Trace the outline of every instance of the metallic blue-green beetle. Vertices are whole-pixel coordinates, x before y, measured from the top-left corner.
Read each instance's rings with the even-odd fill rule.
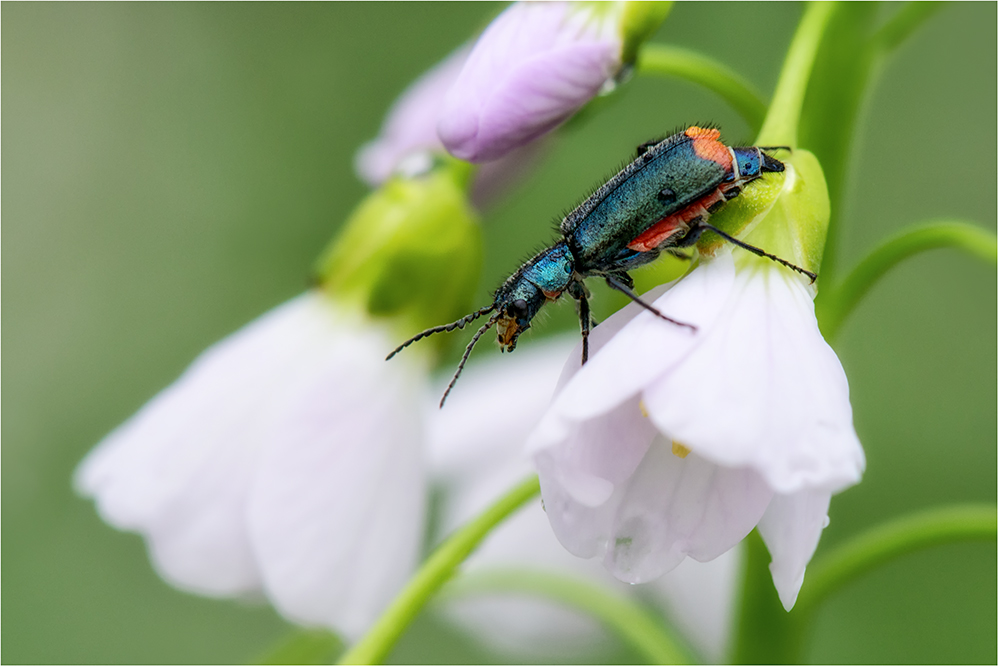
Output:
[[[435,333],[453,331],[491,312],[489,319],[474,335],[440,403],[444,404],[476,343],[486,331],[495,325],[501,350],[513,352],[518,338],[545,303],[556,300],[565,292],[577,301],[583,340],[582,363],[588,359],[588,334],[593,325],[584,279],[601,276],[607,284],[666,321],[695,330],[693,326],[668,317],[636,296],[628,271],[656,259],[663,251],[676,253],[678,248],[692,246],[707,229],[740,247],[780,263],[815,280],[817,275],[736,239],[707,223],[710,215],[739,194],[744,187],[767,172],[784,172],[784,165],[757,147],[729,147],[720,142],[720,130],[693,126],[666,138],[640,145],[637,157],[564,218],[559,228],[563,238],[522,265],[494,294],[493,303],[452,323],[425,330],[393,350],[388,359],[412,343]]]

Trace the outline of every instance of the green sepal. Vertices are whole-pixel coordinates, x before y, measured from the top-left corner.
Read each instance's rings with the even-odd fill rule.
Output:
[[[318,262],[316,272],[321,287],[342,302],[354,303],[373,317],[389,320],[400,336],[408,336],[429,327],[454,320],[466,313],[476,289],[482,262],[482,239],[477,217],[465,194],[463,172],[445,161],[427,175],[411,178],[394,177],[368,196],[352,213],[339,237],[332,242]]]
[[[642,44],[655,33],[670,12],[675,3],[670,1],[656,1],[630,0],[625,3],[620,27],[623,45],[622,50],[622,63],[627,64],[632,64],[636,61],[638,52]]]
[[[726,233],[810,271],[819,273],[830,217],[830,206],[827,187],[821,167],[814,155],[808,151],[797,149],[784,162],[788,169],[782,173],[768,173],[745,188],[743,193],[711,218],[710,223]],[[705,232],[696,246],[702,255],[711,255],[726,242],[715,233]],[[750,261],[756,258],[748,252],[736,250],[739,260]]]

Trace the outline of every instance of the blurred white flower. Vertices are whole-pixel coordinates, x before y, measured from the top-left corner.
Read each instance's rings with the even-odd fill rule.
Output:
[[[447,93],[438,127],[439,136],[450,153],[459,158],[474,162],[488,162],[532,141],[561,124],[597,94],[619,71],[622,63],[624,3],[517,2],[508,8],[488,26],[476,43],[458,77]]]
[[[445,534],[479,513],[533,469],[521,445],[547,409],[566,358],[577,341],[577,334],[521,347],[514,355],[495,358],[468,367],[462,378],[462,390],[454,393],[443,411],[433,402],[427,406],[431,474],[444,490],[440,523]],[[691,562],[646,589],[638,589],[615,580],[596,562],[575,557],[558,544],[539,501],[526,506],[494,530],[463,566],[469,572],[511,567],[574,576],[623,596],[644,591],[649,601],[663,610],[704,658],[715,662],[723,659],[730,627],[738,563],[736,552],[707,564]],[[594,618],[552,601],[520,594],[486,594],[449,600],[443,610],[447,618],[504,654],[532,660],[593,658],[609,646],[607,633]]]
[[[562,389],[528,442],[539,470],[547,515],[559,540],[573,555],[599,559],[619,579],[633,583],[650,581],[675,568],[686,556],[707,562],[730,550],[757,525],[772,555],[772,577],[785,608],[792,608],[826,520],[830,495],[858,482],[866,462],[853,427],[847,381],[836,355],[822,338],[813,313],[813,295],[805,279],[777,265],[742,253],[737,270],[730,249],[723,249],[679,281],[650,292],[656,307],[670,316],[698,327],[697,333],[665,323],[632,304],[593,330],[590,361],[580,369],[578,349],[567,365]]]
[[[211,596],[245,596],[263,593],[288,620],[331,628],[350,640],[358,637],[386,606],[408,578],[418,558],[423,530],[425,495],[420,412],[426,375],[418,353],[385,364],[384,357],[396,340],[358,312],[341,307],[323,292],[311,291],[277,308],[205,351],[185,373],[91,451],[76,471],[77,491],[94,499],[105,522],[145,536],[154,566],[166,581],[182,589]]]

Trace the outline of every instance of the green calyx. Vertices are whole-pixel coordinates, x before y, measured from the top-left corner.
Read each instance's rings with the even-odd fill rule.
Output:
[[[452,321],[465,313],[476,288],[482,261],[482,240],[477,218],[465,195],[466,175],[459,165],[443,163],[426,175],[412,178],[393,178],[368,196],[352,213],[339,237],[332,242],[318,262],[316,272],[321,287],[340,301],[356,305],[373,317],[389,320],[401,336],[407,336],[431,326]]]
[[[668,1],[652,1],[630,0],[625,2],[620,29],[623,43],[622,52],[622,63],[631,64],[635,62],[641,45],[654,34],[672,9],[674,2]]]
[[[812,272],[819,273],[830,217],[830,206],[827,188],[821,167],[814,155],[808,151],[797,149],[783,162],[788,168],[782,173],[768,173],[745,188],[741,195],[729,203],[710,220],[711,224],[728,234]],[[711,255],[726,242],[715,233],[705,232],[696,246],[702,255]],[[768,259],[758,258],[747,252],[735,250],[740,261],[759,261],[771,263]]]

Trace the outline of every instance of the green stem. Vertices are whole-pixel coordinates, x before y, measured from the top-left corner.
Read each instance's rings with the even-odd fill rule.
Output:
[[[914,1],[908,3],[901,9],[876,32],[873,38],[874,43],[881,51],[888,52],[893,50],[909,37],[924,22],[942,8],[943,2],[932,2]]]
[[[956,248],[994,265],[998,263],[998,238],[993,234],[967,222],[942,220],[904,231],[888,239],[866,256],[840,284],[825,289],[816,303],[817,312],[823,333],[829,339],[835,338],[845,320],[875,283],[892,268],[904,260],[921,252],[941,248]]]
[[[795,620],[795,615],[787,613],[779,599],[769,568],[771,557],[758,531],[754,529],[744,541],[745,549],[742,583],[731,663],[740,664],[785,664],[800,663],[802,644]]]
[[[661,620],[638,603],[580,579],[547,572],[513,569],[495,569],[466,574],[449,582],[438,599],[458,598],[491,593],[522,593],[549,598],[592,615],[639,652],[652,664],[677,664],[692,663],[691,655],[667,632]]]
[[[636,66],[636,72],[643,75],[674,76],[701,85],[719,95],[741,115],[755,133],[760,127],[766,112],[766,106],[764,102],[748,81],[725,65],[708,57],[690,50],[653,43],[645,43],[640,51]]]
[[[539,479],[533,475],[516,486],[487,509],[462,527],[441,544],[425,562],[374,625],[340,660],[340,664],[381,664],[404,631],[432,596],[455,572],[457,568],[494,527],[540,493]]]
[[[963,505],[921,511],[872,528],[850,539],[816,561],[808,569],[804,585],[796,605],[795,612],[805,616],[832,593],[872,569],[905,554],[937,545],[962,541],[986,541],[993,544],[998,534],[998,511],[995,506],[979,505]]]
[[[260,664],[329,664],[343,648],[343,642],[334,634],[325,630],[313,629],[297,629],[272,648],[255,663]]]
[[[758,136],[757,145],[785,145],[796,148],[801,110],[816,55],[835,6],[828,2],[815,2],[808,6],[790,45],[769,110]]]

